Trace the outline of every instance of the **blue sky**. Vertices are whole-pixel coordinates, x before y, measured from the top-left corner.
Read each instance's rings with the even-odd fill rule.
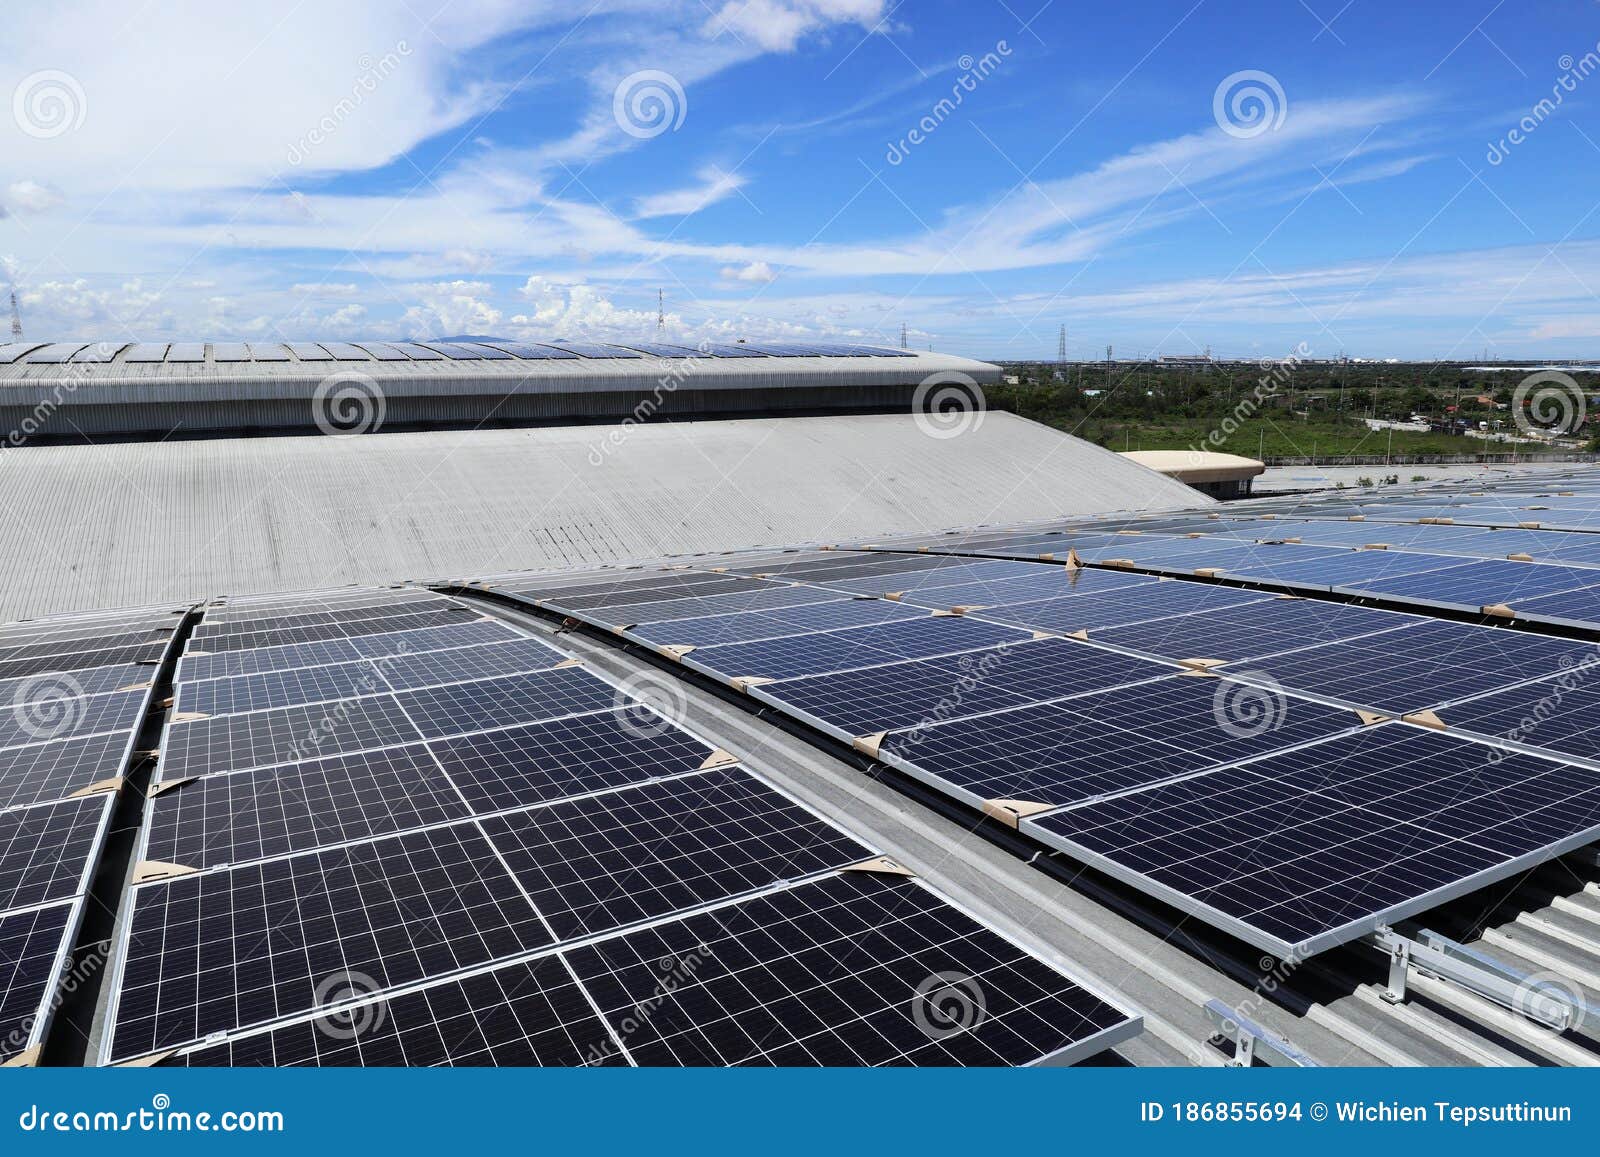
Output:
[[[672,338],[846,337],[896,341],[903,323],[917,345],[979,356],[1053,356],[1061,323],[1074,355],[1214,352],[1254,358],[1307,344],[1313,354],[1436,358],[1597,356],[1600,336],[1600,6],[1547,0],[1189,2],[1088,5],[1056,0],[657,0],[594,4],[423,0],[340,4],[50,3],[9,4],[0,80],[12,116],[0,118],[0,273],[16,283],[33,337],[384,338],[474,331],[524,337],[650,337],[663,290]]]

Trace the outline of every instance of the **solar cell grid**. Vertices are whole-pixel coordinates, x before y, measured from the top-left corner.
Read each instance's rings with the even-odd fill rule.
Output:
[[[569,610],[619,609],[635,604],[656,603],[675,598],[700,596],[717,593],[732,593],[745,587],[751,580],[725,575],[698,574],[688,577],[678,577],[665,582],[581,595],[564,592],[546,599],[550,605]]]
[[[1201,612],[1168,617],[1094,631],[1090,636],[1096,641],[1175,659],[1200,657],[1234,661],[1407,627],[1423,620],[1402,614],[1348,605],[1300,599],[1275,599]],[[1396,645],[1404,645],[1404,639],[1395,639]]]
[[[0,750],[0,809],[63,798],[98,784],[121,776],[132,737],[122,732],[66,739]]]
[[[1143,785],[1332,735],[1359,725],[1360,719],[1350,711],[1268,692],[1223,679],[1179,676],[1035,706],[888,734],[879,749],[882,758],[962,791],[970,803],[1003,798],[1063,805]]]
[[[0,642],[0,663],[24,660],[60,658],[59,669],[66,670],[78,665],[77,656],[84,652],[101,652],[113,649],[153,645],[164,647],[167,641],[167,635],[157,635],[148,631],[135,631],[87,638],[35,640]]]
[[[1218,609],[1266,601],[1276,596],[1266,592],[1248,591],[1191,582],[1168,581],[1121,588],[1098,594],[1087,594],[987,607],[977,614],[986,620],[1066,634],[1165,617],[1169,615]]]
[[[1031,574],[989,582],[974,582],[932,587],[903,594],[900,602],[932,609],[945,609],[956,606],[991,606],[1113,591],[1160,581],[1156,576],[1099,570],[1068,570],[1063,567],[1035,566]]]
[[[67,903],[0,916],[0,1063],[23,1054],[42,1033],[59,976],[59,963],[65,937],[72,923],[74,904]]]
[[[628,636],[661,645],[709,646],[758,640],[926,618],[926,610],[877,599],[845,599],[774,611],[761,611],[655,622],[632,628]]]
[[[483,620],[457,626],[437,627],[365,636],[361,638],[223,652],[209,655],[186,654],[179,663],[177,681],[184,682],[352,661],[363,657],[388,658],[518,639],[523,636],[501,621]]]
[[[163,641],[125,647],[63,652],[0,662],[0,680],[22,678],[52,672],[69,672],[81,669],[131,663],[155,665],[165,653],[169,642]]]
[[[1592,569],[1547,564],[1501,561],[1472,562],[1415,574],[1386,576],[1349,585],[1350,589],[1390,598],[1473,609],[1487,605],[1516,603],[1542,595],[1599,584]]]
[[[418,610],[414,613],[299,627],[271,628],[208,635],[196,639],[195,648],[213,653],[231,650],[255,649],[339,639],[354,639],[369,635],[386,634],[432,627],[464,624],[482,617],[479,612],[459,605]]]
[[[370,662],[356,661],[341,664],[267,672],[261,674],[182,683],[178,687],[174,710],[179,715],[197,714],[207,716],[224,715],[328,701],[384,691],[389,686]]]
[[[331,702],[298,706],[172,724],[168,729],[161,750],[159,779],[163,781],[273,765],[356,751],[407,744],[422,738],[392,695],[382,694]]]
[[[67,900],[86,891],[88,874],[99,854],[105,822],[113,801],[109,793],[0,812],[0,912]],[[5,958],[0,955],[0,970]]]
[[[455,825],[228,870],[185,876],[135,889],[108,1057],[113,1062],[139,1057],[229,1030],[313,1010],[320,1004],[319,983],[331,976],[361,972],[385,988],[469,968],[549,944],[550,935],[480,833],[470,825]]]
[[[697,649],[686,656],[684,662],[701,670],[733,678],[760,677],[774,679],[867,666],[986,647],[1010,641],[1019,643],[1028,637],[1025,632],[968,618],[926,616],[904,622]]]
[[[730,767],[487,819],[482,826],[559,940],[589,936],[868,859],[872,851],[741,769]]]
[[[639,1065],[988,1065],[1029,1063],[1079,1045],[1095,1050],[1094,1037],[1125,1024],[1125,1015],[910,880],[865,873],[845,873],[565,952],[610,1023],[635,1025],[638,1005],[660,989],[661,961],[693,961],[687,975],[627,1039],[630,1054]],[[918,1001],[928,999],[928,977],[938,973],[972,978],[986,995],[985,1018],[971,1030],[949,1034],[929,1034],[918,1026]]]
[[[466,817],[470,811],[425,747],[417,744],[232,774],[210,775],[156,795],[150,803],[144,859],[202,869],[224,864],[236,864],[414,829]]]
[[[55,694],[29,701],[14,701],[9,712],[0,711],[0,748],[64,739],[72,736],[116,732],[130,733],[142,719],[147,693],[142,690],[87,696],[76,695],[80,688],[77,684],[57,677],[49,677],[46,681]]]
[[[515,639],[510,641],[456,649],[382,658],[372,661],[391,687],[400,690],[551,668],[567,661],[566,655],[535,639]]]
[[[667,600],[662,602],[631,605],[624,616],[636,624],[658,623],[673,620],[708,618],[715,615],[743,613],[747,611],[770,610],[847,600],[851,595],[822,588],[761,582],[730,593],[694,598]]]
[[[400,618],[430,611],[442,610],[455,605],[447,600],[429,600],[350,604],[341,607],[276,614],[259,613],[230,616],[223,612],[209,612],[193,634],[198,638],[323,625],[336,626],[373,620]]]
[[[429,739],[613,708],[627,699],[619,690],[578,666],[396,693],[395,699],[404,715]]]
[[[985,713],[1173,674],[1173,667],[1106,651],[1068,639],[1045,639],[942,657],[781,681],[752,689],[757,697],[810,716],[846,736],[855,737]]]
[[[1253,672],[1238,674],[1245,679],[1267,678],[1292,690],[1399,715],[1467,696],[1545,676],[1584,663],[1593,653],[1592,645],[1498,628],[1425,620],[1393,636],[1386,634],[1320,645],[1252,661]]]
[[[1389,724],[1230,769],[1023,822],[1071,854],[1165,893],[1184,905],[1201,905],[1268,950],[1321,950],[1490,882],[1590,839],[1600,830],[1600,773],[1398,724]]]
[[[694,771],[713,755],[710,746],[656,717],[622,709],[434,741],[428,745],[471,807],[479,814],[515,808],[648,779]]]
[[[625,1063],[608,1031],[559,957],[551,955],[431,986],[371,1004],[366,1012],[304,1021],[180,1054],[163,1064],[230,1067],[315,1065],[320,1067],[437,1066],[563,1067]],[[352,1033],[350,1023],[366,1026]]]
[[[75,669],[71,674],[71,683],[66,686],[69,691],[76,690],[85,695],[95,695],[123,689],[144,690],[151,676],[150,668],[133,664],[122,664],[97,668]],[[0,704],[23,705],[51,697],[58,686],[47,673],[42,676],[17,678],[0,681]]]

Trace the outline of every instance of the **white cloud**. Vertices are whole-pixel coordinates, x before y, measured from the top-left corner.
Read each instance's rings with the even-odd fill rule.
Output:
[[[777,276],[766,261],[756,261],[741,267],[724,267],[720,272],[721,278],[725,281],[765,284],[771,283]]]
[[[65,197],[59,189],[33,180],[19,180],[7,185],[0,199],[0,209],[6,209],[14,212],[41,213],[65,203]]]
[[[462,333],[482,333],[494,330],[500,325],[503,313],[489,301],[484,300],[493,290],[483,282],[456,281],[409,287],[410,291],[420,297],[420,302],[407,308],[401,318],[400,325],[407,333],[420,337]]]
[[[747,183],[747,178],[737,174],[725,172],[714,166],[708,166],[698,171],[699,185],[652,194],[639,198],[635,205],[634,213],[637,218],[649,218],[693,214],[731,195]]]
[[[885,0],[727,0],[704,25],[704,31],[711,36],[731,35],[752,42],[769,51],[792,51],[803,36],[834,24],[852,22],[870,32],[884,14]]]
[[[304,297],[346,297],[355,296],[359,291],[359,287],[353,283],[324,282],[326,283],[296,283],[291,286],[291,293]]]

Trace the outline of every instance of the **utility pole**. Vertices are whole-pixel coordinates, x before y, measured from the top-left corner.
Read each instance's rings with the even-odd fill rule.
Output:
[[[658,305],[657,332],[658,336],[663,335],[665,330],[664,299],[664,291],[658,288]]]
[[[901,327],[900,346],[903,349],[909,349],[907,324],[903,322]]]
[[[21,341],[23,337],[23,330],[17,294],[14,289],[10,293],[10,319],[11,337],[13,341]]]
[[[1057,359],[1059,364],[1065,364],[1067,360],[1067,336],[1065,324],[1061,324],[1059,333]]]
[[[1109,344],[1106,346],[1105,357],[1106,362],[1109,363],[1113,361],[1113,346]]]

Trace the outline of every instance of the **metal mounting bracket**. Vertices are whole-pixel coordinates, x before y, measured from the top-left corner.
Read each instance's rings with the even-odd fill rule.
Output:
[[[1507,965],[1484,953],[1428,930],[1419,930],[1416,939],[1410,939],[1385,928],[1373,934],[1371,942],[1390,955],[1389,982],[1381,998],[1393,1004],[1405,1001],[1409,969],[1459,986],[1536,1023],[1557,1031],[1566,1031],[1581,1022],[1600,1017],[1600,1011],[1589,1005],[1575,984],[1562,983]]]
[[[1322,1067],[1321,1063],[1283,1036],[1263,1026],[1214,997],[1207,1001],[1203,1009],[1216,1030],[1212,1040],[1232,1039],[1236,1046],[1234,1057],[1227,1063],[1229,1067],[1249,1068],[1258,1058],[1268,1065],[1276,1067]]]

